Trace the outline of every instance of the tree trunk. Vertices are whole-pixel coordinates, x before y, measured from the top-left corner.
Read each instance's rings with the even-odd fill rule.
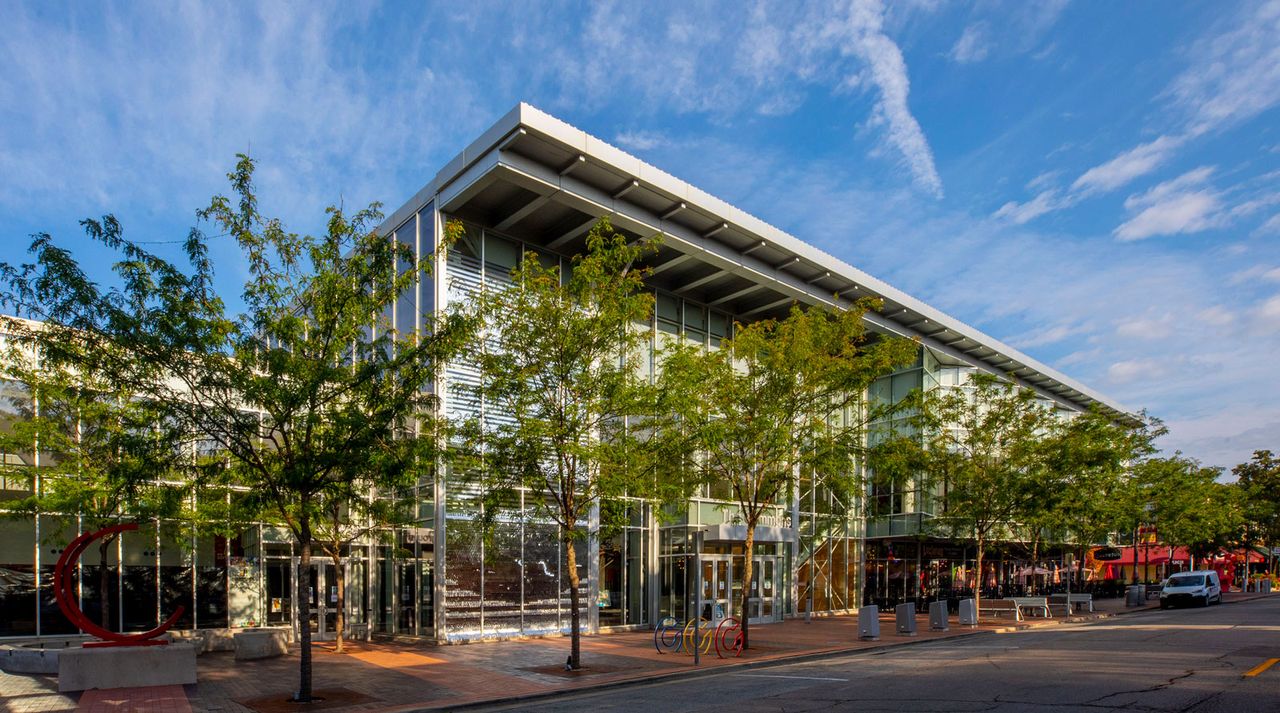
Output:
[[[976,620],[980,622],[981,618],[980,613],[980,606],[982,595],[983,582],[985,573],[983,569],[984,559],[984,538],[980,536],[976,538],[976,574],[974,599]]]
[[[339,554],[340,549],[335,547],[332,557],[335,568],[335,581],[337,589],[335,620],[335,653],[344,653],[345,609],[345,573],[343,563]]]
[[[1037,584],[1039,576],[1036,571],[1038,568],[1038,550],[1040,542],[1038,538],[1034,538],[1033,541],[1031,563],[1031,586],[1028,593],[1034,595],[1038,593],[1038,589]]]
[[[105,629],[113,631],[117,629],[111,625],[111,614],[109,590],[110,586],[109,559],[109,547],[115,536],[101,540],[99,546],[100,561],[99,570],[99,595],[101,603],[100,620],[100,626]]]
[[[739,614],[742,636],[742,650],[749,649],[749,625],[750,613],[748,609],[754,572],[753,560],[755,524],[750,522],[747,527],[744,552],[743,586]],[[812,564],[811,567],[810,587],[813,587]]]
[[[566,557],[567,567],[569,571],[571,611],[571,650],[569,664],[571,669],[575,671],[581,669],[580,630],[581,621],[579,584],[580,580],[577,571],[576,552],[574,547],[573,537],[574,529],[566,528],[565,532],[564,543],[567,549]]]
[[[300,653],[299,686],[295,696],[295,701],[307,703],[312,702],[312,635],[309,616],[310,602],[311,531],[309,517],[304,511],[299,520],[299,562],[296,597],[298,603],[299,643]],[[318,597],[323,594],[317,592]]]

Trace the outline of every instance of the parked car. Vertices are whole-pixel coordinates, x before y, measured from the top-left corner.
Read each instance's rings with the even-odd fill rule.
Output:
[[[1210,570],[1176,573],[1166,580],[1160,593],[1160,604],[1162,609],[1185,604],[1195,604],[1202,606],[1221,603],[1221,587],[1218,572]]]

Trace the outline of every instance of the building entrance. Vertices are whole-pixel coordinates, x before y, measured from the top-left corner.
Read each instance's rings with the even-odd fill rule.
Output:
[[[729,616],[742,618],[745,613],[737,611],[741,605],[745,559],[743,555],[703,555],[701,559],[703,591],[702,595],[703,605],[702,616],[715,624]],[[778,579],[780,558],[776,556],[753,556],[754,572],[753,581],[745,615],[751,623],[769,623],[781,620],[782,611]]]
[[[338,592],[336,570],[332,563],[324,564],[312,562],[308,574],[309,590],[308,599],[303,612],[311,631],[313,640],[331,640],[336,638],[336,623],[338,608]]]

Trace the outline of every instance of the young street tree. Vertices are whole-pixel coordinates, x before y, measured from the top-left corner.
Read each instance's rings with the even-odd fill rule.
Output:
[[[1241,506],[1243,521],[1240,540],[1247,547],[1261,542],[1272,548],[1280,546],[1280,458],[1276,458],[1270,450],[1256,450],[1250,460],[1234,467],[1231,472],[1237,477],[1236,488]]]
[[[943,507],[937,524],[955,537],[972,539],[976,548],[975,603],[980,605],[985,549],[997,535],[1005,535],[1040,496],[1045,451],[1044,442],[1057,426],[1051,410],[1038,401],[1033,391],[984,373],[971,376],[968,389],[937,389],[921,393],[908,402],[915,412],[910,418],[915,434],[893,440],[911,462],[924,468],[926,490],[941,489]]]
[[[1199,462],[1177,453],[1173,456],[1147,459],[1135,468],[1133,514],[1142,522],[1154,526],[1166,542],[1186,546],[1194,556],[1204,557],[1229,544],[1234,535],[1238,533],[1243,520],[1239,502],[1232,487],[1217,480],[1222,469],[1202,466]]]
[[[197,216],[241,248],[247,273],[242,294],[244,311],[234,315],[214,291],[208,235],[197,226],[184,242],[187,265],[177,265],[126,239],[114,216],[83,222],[90,239],[116,252],[118,284],[103,289],[86,275],[74,256],[43,233],[32,242],[33,265],[3,267],[10,301],[29,317],[46,322],[47,341],[82,339],[84,359],[94,359],[143,403],[165,405],[166,415],[215,443],[227,458],[224,473],[242,493],[247,505],[271,510],[291,530],[301,560],[295,601],[306,602],[312,544],[325,495],[358,472],[352,461],[411,459],[413,463],[433,462],[416,451],[430,447],[430,439],[405,447],[389,436],[417,420],[432,422],[434,406],[427,388],[438,365],[455,355],[465,341],[469,322],[455,315],[433,323],[431,315],[415,315],[417,334],[396,335],[386,319],[398,297],[431,268],[429,259],[416,262],[412,249],[371,228],[379,218],[376,205],[350,216],[338,208],[327,209],[327,231],[318,237],[287,232],[280,222],[260,214],[253,184],[254,162],[242,155],[230,177],[234,198],[217,196]],[[300,629],[299,701],[312,699],[311,632],[304,622]]]
[[[1159,420],[1144,416],[1140,425],[1122,424],[1104,413],[1090,411],[1061,425],[1045,442],[1045,457],[1043,473],[1056,492],[1046,523],[1052,528],[1070,534],[1078,546],[1078,562],[1083,564],[1088,547],[1092,544],[1104,542],[1111,533],[1130,529],[1135,519],[1128,496],[1135,466],[1149,458],[1157,451],[1153,441],[1166,432]],[[1079,584],[1083,585],[1084,567],[1077,570]]]
[[[535,517],[557,524],[565,551],[571,606],[571,668],[580,669],[581,578],[575,545],[585,538],[584,524],[594,508],[617,496],[647,496],[653,493],[653,481],[625,417],[648,414],[652,391],[625,357],[634,352],[641,336],[632,325],[649,320],[654,298],[642,285],[647,272],[635,263],[654,248],[652,240],[633,245],[604,218],[589,232],[586,252],[574,258],[571,272],[563,276],[559,267],[543,267],[536,254],[527,254],[511,272],[512,283],[508,288],[487,290],[476,295],[474,309],[484,320],[483,336],[471,356],[482,375],[473,393],[490,413],[472,424],[471,440],[481,461],[467,475],[477,480],[493,510],[517,490],[524,489]]]
[[[53,521],[71,526],[47,533],[62,545],[75,536],[75,518],[86,532],[125,522],[144,522],[180,514],[185,481],[192,464],[188,434],[180,423],[168,418],[162,405],[142,400],[95,367],[95,358],[80,359],[81,344],[74,339],[50,345],[39,326],[5,317],[3,330],[16,336],[0,352],[6,366],[6,377],[21,385],[21,398],[11,405],[21,418],[0,431],[0,452],[30,454],[22,463],[4,463],[3,476],[25,483],[31,494],[24,499],[0,501],[0,511],[15,518],[54,515]],[[98,539],[98,582],[85,588],[97,594],[100,626],[115,631],[110,603],[111,575],[108,558],[118,534]],[[78,362],[80,368],[72,370],[67,363]]]
[[[677,343],[662,355],[662,372],[658,384],[666,417],[658,439],[664,452],[673,453],[700,471],[701,480],[729,488],[745,527],[743,586],[739,604],[744,649],[749,645],[749,617],[746,613],[755,575],[753,563],[756,529],[765,515],[781,507],[802,474],[811,474],[831,489],[837,502],[850,503],[860,484],[853,460],[863,449],[867,412],[863,397],[872,381],[912,361],[917,347],[912,341],[869,334],[862,317],[879,305],[871,300],[860,300],[847,308],[832,311],[793,307],[787,318],[735,325],[734,336],[713,350]]]

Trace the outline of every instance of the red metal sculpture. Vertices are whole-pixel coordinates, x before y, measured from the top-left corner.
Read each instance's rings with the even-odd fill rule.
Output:
[[[145,632],[127,635],[110,631],[95,624],[86,617],[77,604],[73,584],[72,571],[83,553],[93,541],[105,536],[139,529],[135,522],[107,527],[95,532],[84,533],[71,542],[61,555],[55,567],[54,578],[55,597],[59,607],[68,620],[84,632],[104,640],[84,643],[84,647],[164,645],[170,642],[156,638],[171,628],[186,610],[181,606],[160,626]]]

